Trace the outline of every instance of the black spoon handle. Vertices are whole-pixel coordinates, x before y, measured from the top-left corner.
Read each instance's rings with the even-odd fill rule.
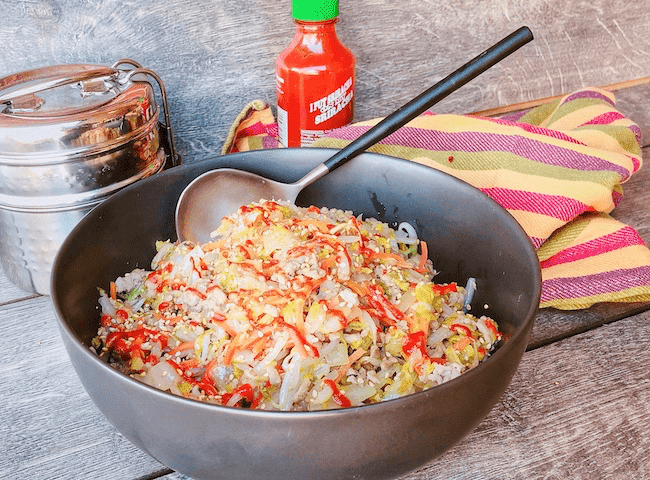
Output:
[[[433,86],[385,118],[379,123],[324,162],[325,167],[330,171],[342,165],[397,130],[435,104],[527,43],[534,39],[530,28],[523,26],[461,67]]]

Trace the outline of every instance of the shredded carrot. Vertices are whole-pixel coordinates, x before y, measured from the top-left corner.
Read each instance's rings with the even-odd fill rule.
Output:
[[[250,348],[255,348],[255,345],[259,343],[262,340],[268,340],[268,334],[269,336],[268,330],[265,334],[263,330],[261,338],[256,332],[249,334],[248,335],[250,339],[242,345],[242,350],[246,350]]]
[[[180,344],[175,348],[169,352],[169,355],[173,356],[177,353],[182,352],[186,350],[193,349],[194,347],[194,342],[184,342]]]
[[[110,283],[110,295],[111,299],[116,300],[117,292],[117,290],[116,283],[112,281]]]
[[[174,325],[180,321],[184,320],[183,319],[183,317],[179,315],[166,319],[164,319],[166,323],[170,325]]]
[[[206,243],[201,245],[202,250],[205,252],[209,252],[215,249],[223,247],[225,244],[225,240],[221,239],[223,240],[214,241]]]
[[[417,271],[426,271],[426,263],[428,259],[428,248],[427,244],[424,240],[420,240],[421,250],[421,256]]]
[[[295,317],[295,325],[299,333],[304,336],[306,332],[305,331],[305,326],[304,322],[305,318],[304,310],[305,300],[303,299],[297,299],[298,304],[296,308],[297,314]]]
[[[307,226],[312,225],[318,229],[321,233],[329,233],[330,228],[326,222],[319,220],[310,218],[310,219],[301,220],[298,224],[303,226]]]
[[[390,253],[386,252],[375,252],[369,249],[368,249],[371,253],[367,256],[371,259],[390,259],[396,261],[396,266],[404,268],[414,268],[411,264],[404,260],[404,258],[397,254]]]
[[[366,350],[359,348],[353,354],[348,357],[348,362],[340,367],[338,371],[336,379],[334,381],[338,383],[346,374],[347,370],[359,359],[366,353]]]
[[[413,334],[419,331],[428,332],[430,321],[424,316],[420,316],[419,319],[416,315],[412,314],[406,316],[405,319],[409,327],[409,333]]]
[[[335,254],[331,254],[323,260],[320,265],[323,270],[329,270],[336,265],[337,260],[337,256]]]
[[[297,348],[300,355],[306,358],[310,356],[305,347],[303,343],[299,337],[296,331],[290,328],[289,327],[289,331],[291,339],[290,342]]]
[[[467,345],[471,343],[472,340],[468,337],[464,337],[454,345],[454,349],[458,351],[462,351]]]
[[[262,337],[250,347],[255,359],[259,354],[260,354],[268,342],[269,338],[265,336],[266,337]]]
[[[413,365],[414,370],[418,375],[422,375],[424,372],[423,367],[425,363],[425,359],[424,357],[420,357],[422,358]]]
[[[227,321],[228,320],[223,320],[216,318],[212,318],[211,322],[215,323],[222,327],[230,336],[234,338],[238,335],[238,332],[231,327]]]
[[[240,349],[239,344],[239,340],[238,342],[239,337],[234,337],[231,341],[227,346],[224,354],[223,363],[228,366],[231,365],[233,359],[236,354]]]
[[[366,285],[351,280],[347,280],[346,282],[345,280],[345,285],[349,288],[355,293],[360,296],[365,297],[369,295],[370,291]]]
[[[183,371],[191,368],[194,368],[198,366],[198,360],[195,358],[191,358],[193,359],[186,360],[180,363],[179,365]]]

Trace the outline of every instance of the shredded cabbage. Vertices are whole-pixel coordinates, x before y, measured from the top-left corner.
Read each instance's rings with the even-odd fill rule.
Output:
[[[120,370],[152,386],[185,397],[228,406],[280,410],[317,410],[356,406],[383,401],[421,391],[457,377],[490,355],[502,336],[495,321],[486,317],[477,318],[466,311],[466,289],[455,284],[435,284],[433,267],[413,227],[403,223],[397,232],[378,220],[355,217],[351,212],[317,207],[302,208],[286,203],[259,201],[225,218],[210,242],[202,245],[158,241],[150,272],[138,269],[117,279],[110,293],[100,289],[101,325],[91,347]]]

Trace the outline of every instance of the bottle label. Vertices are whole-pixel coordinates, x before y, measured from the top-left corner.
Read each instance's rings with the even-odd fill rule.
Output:
[[[300,132],[300,146],[303,147],[309,146],[329,131],[323,130],[306,130],[302,129]]]
[[[277,109],[278,137],[279,143],[284,146],[289,146],[288,135],[288,118],[287,111],[282,108],[278,105]]]
[[[313,125],[317,126],[338,115],[353,100],[353,89],[352,91],[353,81],[351,76],[340,86],[327,95],[309,104],[309,111]]]

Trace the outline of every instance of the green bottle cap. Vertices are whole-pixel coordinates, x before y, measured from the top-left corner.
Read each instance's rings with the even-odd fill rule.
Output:
[[[339,14],[339,4],[338,0],[292,0],[292,17],[297,20],[306,21],[323,21],[336,18]]]

